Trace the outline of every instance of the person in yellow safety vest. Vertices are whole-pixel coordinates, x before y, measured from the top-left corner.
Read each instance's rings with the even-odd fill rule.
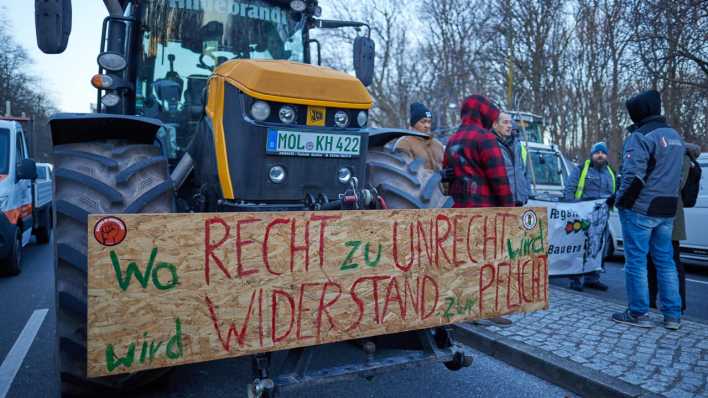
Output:
[[[591,157],[570,173],[566,181],[565,186],[564,196],[566,200],[571,201],[593,200],[598,199],[607,198],[613,195],[616,190],[616,178],[615,173],[609,164],[607,159],[608,151],[607,145],[603,142],[599,142],[594,144],[591,150]],[[606,285],[600,282],[600,270],[584,275],[584,281],[581,285],[580,276],[575,276],[571,277],[571,281],[570,288],[578,291],[582,291],[584,287],[605,291],[609,288]]]

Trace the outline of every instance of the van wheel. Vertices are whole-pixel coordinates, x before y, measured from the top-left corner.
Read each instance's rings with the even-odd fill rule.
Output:
[[[170,369],[160,369],[99,378],[86,377],[87,293],[87,218],[88,214],[145,213],[165,213],[173,211],[173,188],[169,175],[167,158],[161,155],[158,147],[151,145],[141,145],[119,140],[104,140],[55,146],[53,154],[55,167],[55,204],[56,221],[55,240],[57,258],[56,275],[58,361],[62,395],[77,395],[98,396],[103,393],[122,393],[140,388],[157,380]]]
[[[443,194],[441,187],[441,174],[425,168],[423,158],[414,159],[404,153],[397,151],[393,151],[386,147],[375,147],[368,150],[367,159],[368,183],[377,189],[384,198],[389,208],[402,209],[443,208],[452,206],[453,202],[452,198]]]
[[[45,244],[49,242],[51,232],[52,224],[52,220],[51,215],[52,209],[48,208],[41,212],[41,226],[35,229],[34,232],[38,244]]]
[[[22,233],[21,229],[18,224],[15,228],[15,237],[12,249],[10,253],[5,262],[8,274],[12,275],[16,275],[20,274],[21,270],[22,252]]]

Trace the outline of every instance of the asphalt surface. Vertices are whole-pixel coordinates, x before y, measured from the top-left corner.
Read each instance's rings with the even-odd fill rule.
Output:
[[[692,265],[685,265],[686,269],[686,293],[687,307],[685,315],[697,320],[708,321],[708,267],[704,267]],[[622,256],[605,262],[605,272],[601,274],[601,281],[609,286],[608,291],[603,292],[587,288],[583,291],[603,299],[626,304],[626,294],[624,278],[623,260]],[[551,279],[551,284],[558,286],[565,287],[569,286],[569,279],[555,277]]]
[[[8,368],[7,359],[12,347],[16,346],[32,315],[42,314],[44,309],[48,310],[35,337],[28,340],[28,350],[9,386],[7,397],[52,397],[60,395],[55,360],[55,341],[54,288],[52,245],[32,245],[25,248],[22,273],[15,277],[0,277],[0,339],[0,398],[3,398],[2,370]],[[481,353],[473,351],[473,365],[457,372],[448,371],[441,363],[419,368],[391,372],[368,381],[364,379],[334,383],[323,386],[299,388],[284,396],[292,397],[396,397],[416,395],[422,397],[460,396],[469,397],[570,397],[572,393]],[[130,395],[136,397],[246,397],[245,385],[251,381],[250,371],[251,365],[247,358],[235,359],[177,367],[161,383],[150,390]]]

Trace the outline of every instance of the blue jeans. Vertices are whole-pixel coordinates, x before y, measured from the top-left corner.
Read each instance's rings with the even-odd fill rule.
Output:
[[[630,312],[636,316],[646,314],[649,310],[649,297],[647,271],[647,256],[650,252],[656,268],[661,306],[661,310],[665,317],[674,320],[679,320],[681,315],[681,301],[679,293],[677,270],[674,263],[672,242],[673,218],[650,217],[627,209],[619,209],[619,214],[624,242],[625,260],[625,282]]]

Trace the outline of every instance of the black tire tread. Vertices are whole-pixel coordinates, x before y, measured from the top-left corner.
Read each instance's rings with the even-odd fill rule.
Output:
[[[167,161],[166,157],[162,156],[155,156],[148,158],[146,158],[134,164],[118,173],[116,177],[116,181],[118,185],[126,184],[129,180],[132,177],[141,171],[152,166],[156,164],[161,163],[165,164]]]
[[[58,179],[66,179],[88,187],[96,191],[107,198],[113,203],[117,204],[122,203],[123,198],[120,192],[109,185],[93,177],[71,170],[62,168],[57,170],[54,176]]]
[[[137,212],[148,211],[153,213],[173,211],[172,184],[169,177],[166,157],[159,157],[159,148],[149,145],[137,145],[121,140],[102,141],[68,144],[55,147],[55,208],[56,214],[55,239],[57,258],[56,280],[57,298],[57,326],[59,369],[62,393],[95,396],[108,392],[122,392],[134,390],[164,375],[169,369],[164,369],[92,379],[85,376],[86,361],[87,269],[87,222],[89,214]]]
[[[97,162],[102,165],[111,169],[115,169],[119,166],[117,161],[111,158],[99,155],[93,153],[76,150],[56,150],[52,153],[54,157],[67,157],[80,158]]]
[[[419,208],[436,208],[451,207],[452,203],[451,198],[444,195],[440,187],[441,177],[440,173],[424,168],[424,159],[420,158],[414,159],[402,152],[391,150],[389,145],[382,147],[369,148],[367,155],[367,167],[368,183],[377,189],[384,198],[390,208],[414,209]]]

